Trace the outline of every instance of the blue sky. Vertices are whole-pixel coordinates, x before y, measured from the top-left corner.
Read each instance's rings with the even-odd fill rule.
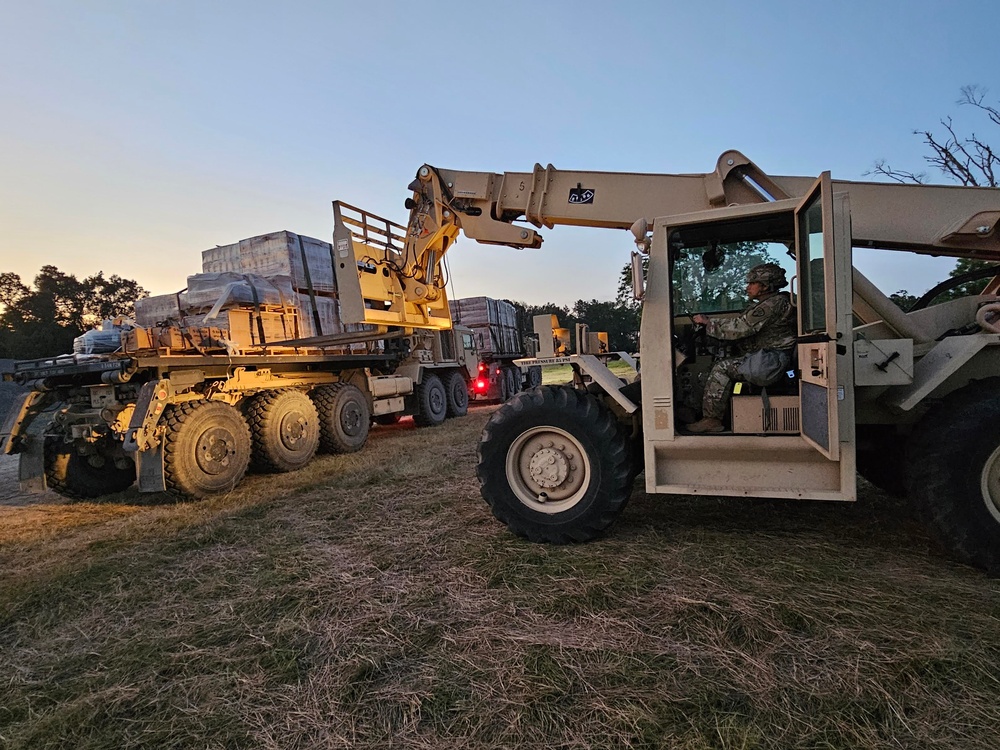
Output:
[[[962,85],[984,85],[991,103],[1000,102],[1000,54],[992,38],[1000,22],[1000,5],[994,2],[856,1],[550,2],[193,2],[0,0],[6,33],[0,51],[0,271],[14,271],[29,281],[44,263],[81,276],[99,271],[134,278],[155,294],[176,291],[200,268],[200,250],[283,228],[328,240],[332,229],[331,199],[341,199],[402,223],[407,185],[420,164],[486,171],[528,171],[536,161],[565,169],[655,172],[711,172],[721,151],[736,147],[771,174],[816,175],[827,168],[839,179],[862,179],[877,159],[920,172],[926,151],[913,129],[936,129],[945,115],[989,137],[989,125],[956,104]],[[538,251],[491,248],[463,239],[449,255],[456,296],[490,295],[537,303],[612,298],[633,243],[624,232],[556,227]],[[885,291],[923,291],[946,275],[952,261],[859,258],[856,262]]]

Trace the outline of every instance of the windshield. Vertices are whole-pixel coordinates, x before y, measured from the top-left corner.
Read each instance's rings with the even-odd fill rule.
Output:
[[[777,263],[786,270],[786,278],[791,279],[795,273],[795,264],[785,244],[774,242],[746,241],[725,244],[715,243],[693,247],[678,248],[674,253],[672,269],[673,314],[682,315],[743,310],[749,302],[746,293],[746,274],[752,267],[765,262]]]
[[[749,304],[746,281],[748,270],[762,263],[776,263],[785,270],[786,279],[791,283],[795,274],[795,260],[790,249],[794,247],[794,213],[789,210],[762,215],[714,222],[697,223],[673,229],[668,237],[673,315],[693,315],[697,313],[716,313],[743,310]],[[787,285],[783,291],[792,291]]]

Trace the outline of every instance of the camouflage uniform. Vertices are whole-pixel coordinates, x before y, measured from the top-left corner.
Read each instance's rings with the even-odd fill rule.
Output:
[[[715,362],[709,374],[702,400],[703,418],[723,419],[731,384],[739,378],[738,370],[747,354],[765,349],[771,349],[790,352],[794,348],[797,330],[794,310],[788,294],[783,292],[773,294],[751,305],[738,317],[726,319],[711,319],[705,328],[708,335],[721,340],[737,342],[741,356],[720,359]]]

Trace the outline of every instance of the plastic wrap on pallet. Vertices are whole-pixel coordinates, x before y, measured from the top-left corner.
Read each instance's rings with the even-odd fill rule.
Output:
[[[342,333],[344,329],[340,314],[340,304],[338,299],[322,296],[315,296],[315,314],[312,300],[309,295],[299,293],[296,298],[302,332],[301,337],[309,337]],[[316,324],[317,314],[319,318],[319,328]]]
[[[182,315],[182,309],[187,309],[186,294],[173,294],[158,295],[139,299],[134,302],[136,324],[143,327],[151,327],[168,320],[176,320]]]
[[[186,307],[190,310],[210,308],[222,299],[224,308],[244,305],[295,305],[295,294],[292,287],[292,279],[288,276],[276,276],[265,278],[252,274],[243,274],[232,272],[195,274],[187,278]]]
[[[73,346],[73,354],[93,354],[112,353],[118,351],[122,348],[122,334],[131,329],[132,325],[117,324],[109,320],[104,320],[100,329],[89,330],[74,339]]]
[[[202,251],[202,270],[206,273],[236,272],[249,273],[268,278],[275,276],[289,276],[295,289],[303,290],[312,289],[319,292],[332,292],[336,291],[330,244],[314,238],[297,235],[287,230],[245,239],[239,242]]]

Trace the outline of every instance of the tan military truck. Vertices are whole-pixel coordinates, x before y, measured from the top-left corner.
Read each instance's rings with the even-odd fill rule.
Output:
[[[80,351],[57,357],[12,363],[6,378],[28,388],[0,426],[0,451],[19,455],[19,478],[26,491],[52,490],[70,498],[92,498],[127,489],[137,478],[140,492],[167,492],[188,500],[235,488],[250,467],[269,472],[289,472],[305,466],[317,452],[354,452],[364,447],[372,420],[387,422],[411,413],[417,425],[434,425],[467,412],[469,383],[476,376],[478,360],[472,329],[451,324],[416,328],[382,324],[363,330],[343,330],[336,313],[344,294],[333,286],[332,245],[286,233],[275,233],[239,243],[252,251],[248,260],[256,270],[265,264],[301,274],[310,287],[270,299],[264,291],[272,287],[256,277],[247,292],[248,276],[234,275],[235,281],[198,290],[209,303],[219,297],[208,314],[188,315],[196,291],[190,276],[186,303],[177,295],[145,301],[157,323],[84,334]],[[338,237],[362,247],[402,245],[402,227],[341,204],[333,205]],[[218,264],[226,246],[206,251],[205,263]],[[297,306],[267,304],[297,295],[302,299]],[[89,347],[92,340],[110,344],[107,351],[93,352]],[[239,293],[251,294],[253,304],[242,305]]]
[[[938,537],[958,558],[989,569],[1000,567],[1000,289],[1000,278],[984,278],[981,294],[903,312],[852,265],[855,247],[893,252],[902,272],[908,253],[1000,261],[1000,189],[869,183],[768,175],[737,151],[728,151],[707,174],[665,175],[563,171],[537,165],[531,172],[496,174],[421,167],[413,182],[407,243],[398,292],[410,308],[431,314],[440,296],[440,261],[460,231],[479,242],[537,248],[542,242],[535,228],[563,224],[633,230],[638,251],[633,253],[633,281],[642,305],[640,386],[625,386],[589,354],[569,357],[578,374],[577,387],[541,387],[518,395],[495,413],[482,434],[477,472],[483,496],[497,518],[528,539],[560,543],[587,540],[607,530],[632,494],[632,479],[643,470],[647,493],[855,501],[858,471],[886,489],[908,494]],[[746,302],[724,289],[726,276],[750,252],[781,262],[790,271],[798,319],[797,364],[786,379],[761,393],[742,386],[733,396],[726,433],[686,434],[677,413],[726,344],[698,335],[691,315],[730,316]],[[380,258],[372,263],[391,277],[395,271]],[[365,310],[353,310],[344,319],[366,321]]]

